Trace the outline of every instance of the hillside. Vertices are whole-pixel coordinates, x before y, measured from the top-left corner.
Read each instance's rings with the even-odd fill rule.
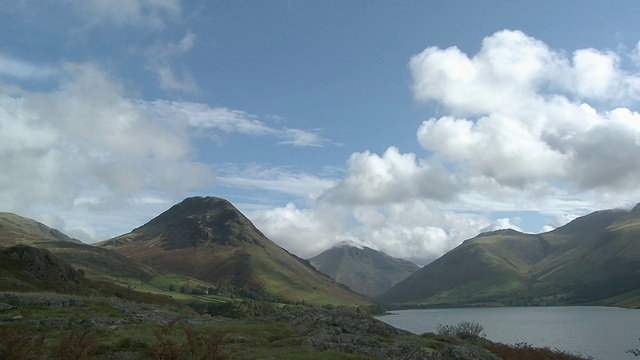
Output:
[[[502,230],[481,234],[465,242],[379,296],[376,300],[388,303],[418,304],[436,306],[518,305],[584,304],[590,303],[634,307],[640,306],[640,211],[637,206],[633,211],[613,210],[600,211],[578,218],[564,226],[550,232],[535,235],[522,233],[512,230]]]
[[[0,212],[0,245],[9,246],[19,244],[30,244],[35,242],[52,241],[62,241],[71,242],[79,244],[81,241],[72,238],[55,229],[50,228],[43,224],[34,220],[11,213],[4,212]]]
[[[309,262],[320,271],[328,275],[339,283],[349,286],[352,290],[370,297],[380,294],[419,269],[417,265],[405,260],[394,258],[386,254],[367,247],[360,248],[352,246],[347,243],[341,243],[310,259]]]
[[[360,304],[370,303],[367,299],[338,284],[333,280],[317,271],[307,262],[294,256],[275,244],[254,227],[252,223],[231,204],[224,199],[212,197],[193,197],[175,205],[146,224],[128,233],[95,245],[116,252],[160,270],[185,275],[213,283],[228,285],[264,296],[268,296],[293,301],[306,301],[311,303]]]

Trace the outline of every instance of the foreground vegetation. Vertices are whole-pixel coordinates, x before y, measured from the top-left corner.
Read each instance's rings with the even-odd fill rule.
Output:
[[[497,344],[482,338],[482,325],[472,323],[440,326],[440,334],[429,333],[418,336],[396,329],[370,317],[368,308],[300,305],[284,305],[269,307],[271,316],[247,316],[246,312],[235,318],[199,314],[192,308],[183,303],[145,304],[114,298],[86,297],[39,293],[0,293],[0,359],[258,359],[383,359],[387,358],[482,359],[540,359],[577,360],[586,358],[554,350],[535,348],[525,344],[514,345]]]
[[[484,328],[480,323],[465,321],[454,325],[448,325],[438,324],[436,332],[440,335],[450,336],[461,339],[468,339],[472,341],[481,342],[483,347],[489,350],[503,359],[516,360],[533,360],[537,359],[542,360],[578,360],[593,359],[590,357],[585,357],[579,354],[575,354],[556,349],[551,349],[547,347],[535,347],[525,343],[520,343],[513,345],[498,343],[494,343],[487,341],[480,341],[486,336],[483,332]],[[427,334],[424,336],[431,336]]]

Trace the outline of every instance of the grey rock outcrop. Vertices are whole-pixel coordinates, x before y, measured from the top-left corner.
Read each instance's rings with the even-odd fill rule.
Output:
[[[478,360],[500,360],[497,356],[485,349],[471,344],[464,344],[442,343],[436,349],[425,346],[427,342],[423,337],[393,327],[383,322],[368,316],[346,311],[311,309],[307,311],[287,312],[268,319],[286,321],[298,336],[306,337],[302,344],[309,345],[321,350],[327,350],[364,355],[372,358],[387,359],[417,360],[428,359],[438,360],[443,359]]]

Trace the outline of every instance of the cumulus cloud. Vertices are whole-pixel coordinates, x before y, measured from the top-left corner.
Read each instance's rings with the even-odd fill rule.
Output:
[[[333,244],[347,240],[424,264],[481,232],[508,228],[523,231],[521,218],[490,218],[495,211],[526,211],[556,218],[541,230],[546,231],[565,224],[576,216],[597,209],[633,204],[629,199],[640,194],[635,180],[640,174],[640,114],[628,106],[637,103],[640,81],[637,73],[623,70],[620,55],[610,51],[579,49],[571,53],[553,50],[543,42],[518,31],[505,30],[486,37],[478,54],[469,55],[454,47],[446,49],[431,47],[412,57],[409,63],[414,97],[421,102],[436,102],[448,110],[445,116],[425,120],[417,130],[417,139],[426,154],[404,153],[392,145],[381,155],[367,151],[353,153],[347,162],[347,171],[308,208],[300,209],[293,204],[267,211],[256,217],[268,235],[301,256],[311,256]],[[309,233],[319,242],[299,241]]]
[[[442,210],[425,201],[416,200],[384,205],[338,206],[322,201],[314,202],[311,207],[302,209],[291,203],[279,208],[253,211],[250,216],[255,224],[270,238],[293,253],[306,258],[314,256],[334,245],[345,241],[372,248],[400,258],[409,259],[421,265],[428,263],[465,240],[478,234],[480,230],[491,225],[491,220],[482,215]]]
[[[426,120],[418,129],[418,140],[422,147],[468,176],[485,176],[507,186],[522,188],[537,182],[561,182],[581,189],[633,187],[632,180],[640,175],[640,163],[636,155],[640,149],[640,127],[639,114],[631,109],[620,107],[602,108],[607,104],[634,102],[640,89],[639,76],[622,70],[618,54],[590,49],[576,50],[571,57],[563,52],[550,49],[546,44],[521,32],[504,30],[486,38],[479,53],[471,57],[456,48],[442,49],[430,47],[410,60],[414,95],[419,101],[434,101],[445,105],[452,115]]]
[[[285,206],[266,210],[255,211],[250,216],[255,225],[270,238],[289,251],[299,256],[306,258],[316,255],[337,243],[345,239],[345,231],[349,225],[347,213],[344,208],[306,209],[298,209],[294,203],[289,203]]]
[[[402,154],[396,147],[389,147],[382,156],[368,152],[352,154],[348,162],[348,169],[346,177],[329,190],[323,195],[327,200],[335,202],[355,205],[362,204],[381,204],[393,202],[400,202],[417,197],[426,199],[449,200],[454,197],[459,188],[456,178],[438,166],[434,166],[425,161],[417,160],[415,154],[411,153]]]
[[[508,229],[512,229],[520,232],[524,232],[519,226],[513,223],[513,221],[519,222],[519,218],[514,219],[506,218],[500,218],[493,221],[490,225],[486,227],[481,229],[480,232],[489,232],[499,230]]]
[[[69,64],[65,67],[66,77],[55,91],[48,93],[36,93],[22,92],[20,96],[0,93],[0,165],[7,170],[0,175],[0,185],[3,203],[25,206],[36,203],[71,204],[87,188],[106,189],[110,194],[128,195],[145,189],[149,186],[176,190],[194,187],[193,179],[205,179],[212,174],[209,166],[192,161],[193,150],[186,127],[181,124],[147,116],[134,102],[124,96],[121,86],[96,67],[87,64],[79,65]],[[185,172],[199,176],[189,177],[172,175]]]
[[[187,102],[151,101],[130,98],[121,84],[94,64],[68,64],[56,70],[58,86],[49,92],[32,92],[16,87],[0,87],[0,167],[7,170],[0,173],[0,200],[5,210],[32,215],[53,221],[49,214],[67,209],[83,209],[98,214],[134,206],[160,210],[175,195],[219,184],[212,165],[196,161],[195,140],[218,138],[226,134],[273,137],[275,142],[285,142],[300,146],[314,146],[325,139],[303,130],[273,127],[248,112],[223,108],[211,108],[204,104]],[[247,168],[239,172],[227,172],[219,183],[242,188],[264,189],[305,196],[316,196],[333,182],[328,180],[289,170]],[[90,228],[87,223],[99,221],[95,218],[84,223],[63,224],[68,231],[83,235],[83,241],[105,232]],[[130,223],[118,218],[118,224]]]

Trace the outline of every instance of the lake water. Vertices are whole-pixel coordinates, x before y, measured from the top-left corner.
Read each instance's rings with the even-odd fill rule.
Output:
[[[493,341],[511,344],[526,343],[536,347],[549,347],[593,357],[600,360],[640,359],[625,352],[631,348],[640,348],[640,310],[605,307],[586,307],[515,307],[400,310],[392,311],[395,315],[382,316],[377,318],[395,327],[419,334],[427,332],[435,332],[438,324],[453,325],[463,321],[473,321],[482,325],[487,338]]]

